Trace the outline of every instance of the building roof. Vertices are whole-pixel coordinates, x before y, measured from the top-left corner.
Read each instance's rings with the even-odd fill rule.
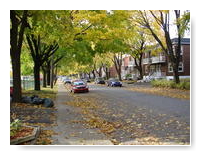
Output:
[[[190,38],[182,38],[181,40],[181,44],[191,45],[190,44]],[[172,38],[174,39],[170,39],[172,40],[172,44],[177,44],[178,42],[178,38]]]

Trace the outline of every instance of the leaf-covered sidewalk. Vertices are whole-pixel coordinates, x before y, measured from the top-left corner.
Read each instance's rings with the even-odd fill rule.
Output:
[[[69,94],[69,93],[62,83],[59,83],[58,88],[58,92],[55,105],[57,110],[56,124],[58,125],[54,126],[53,126],[52,130],[57,134],[52,135],[52,144],[55,145],[113,145],[106,135],[103,134],[98,128],[94,128],[90,126],[87,124],[83,113],[82,112],[82,108],[74,105],[77,103],[77,100],[74,100],[74,97]],[[79,104],[84,106],[88,106],[88,108],[92,108],[91,105],[79,102]]]
[[[56,112],[57,112],[55,108],[46,108],[41,105],[34,105],[26,103],[11,103],[10,110],[11,120],[17,119],[21,120],[24,125],[37,126],[41,127],[41,132],[36,142],[36,145],[44,145],[51,144],[51,138],[52,134],[56,134],[52,132],[54,131],[47,129],[50,127],[54,126],[55,124],[56,116]],[[55,89],[53,90],[47,88],[39,92],[39,91],[25,91],[24,90],[23,95],[31,96],[32,95],[37,95],[40,97],[48,97],[54,100],[57,92]]]

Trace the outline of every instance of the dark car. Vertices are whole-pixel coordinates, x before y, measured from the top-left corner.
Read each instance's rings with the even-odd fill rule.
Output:
[[[81,78],[81,80],[89,83],[92,81],[88,78]]]
[[[73,81],[71,84],[71,92],[75,93],[80,92],[89,92],[89,88],[88,88],[87,84],[82,81],[80,81],[76,80],[78,81]]]
[[[97,84],[105,84],[105,82],[103,78],[99,77],[94,79],[96,80],[94,81],[96,85]]]
[[[122,87],[122,83],[117,79],[114,78],[110,78],[107,82],[107,86],[113,86],[111,87],[115,86],[119,86]]]

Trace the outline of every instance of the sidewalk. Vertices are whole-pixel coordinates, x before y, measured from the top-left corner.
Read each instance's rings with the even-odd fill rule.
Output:
[[[52,139],[53,141],[52,145],[113,145],[113,143],[102,133],[97,129],[93,129],[85,128],[87,127],[83,124],[84,120],[84,119],[81,114],[79,108],[67,105],[66,102],[72,101],[73,99],[68,93],[63,84],[58,82],[58,92],[55,103],[55,107],[57,110],[57,121],[56,119],[57,126],[54,126],[52,130],[58,134],[52,135]]]

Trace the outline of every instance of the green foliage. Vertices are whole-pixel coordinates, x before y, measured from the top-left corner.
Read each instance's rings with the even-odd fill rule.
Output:
[[[131,74],[126,74],[125,77],[128,78],[132,76]]]
[[[33,66],[34,66],[30,53],[29,54],[28,50],[24,50],[24,48],[21,53],[21,74],[24,75],[32,75],[33,73]]]
[[[186,31],[190,30],[190,12],[186,11],[185,11],[182,16],[178,19],[178,23],[176,24],[180,24],[180,28],[179,32],[181,35],[183,37]]]
[[[103,64],[108,67],[112,65],[108,59],[111,57],[106,55],[108,54],[129,53],[134,56],[138,57],[138,54],[145,52],[148,50],[153,50],[155,54],[160,51],[160,49],[152,47],[155,41],[151,35],[149,35],[149,30],[145,29],[144,27],[138,26],[140,22],[144,22],[141,17],[141,11],[119,10],[108,11],[104,10],[30,10],[29,15],[28,22],[31,28],[26,30],[26,34],[40,35],[43,43],[50,44],[56,41],[59,45],[59,49],[56,53],[56,57],[64,56],[58,65],[58,72],[63,74],[70,73],[76,73],[82,70],[83,71],[88,72],[92,70],[92,66],[96,63],[98,68],[103,60],[107,61]],[[33,64],[30,56],[26,52],[22,53],[22,67],[21,67],[23,75],[29,75],[33,73]],[[159,38],[163,38],[160,27],[158,27],[156,22],[150,22],[154,20],[150,15],[150,11],[144,11],[148,17],[150,24],[158,34]],[[185,28],[188,24],[190,15],[187,11],[180,20],[181,23]],[[141,41],[144,41],[143,46],[141,49]],[[155,14],[159,16],[158,11],[154,11]],[[99,54],[101,58],[95,56]]]
[[[15,119],[14,121],[10,123],[10,136],[14,136],[16,133],[16,132],[20,130],[22,126],[22,122],[18,119]]]
[[[182,79],[179,84],[177,84],[173,81],[163,80],[155,80],[151,81],[152,86],[157,87],[173,88],[181,89],[190,90],[190,81],[187,79]]]

